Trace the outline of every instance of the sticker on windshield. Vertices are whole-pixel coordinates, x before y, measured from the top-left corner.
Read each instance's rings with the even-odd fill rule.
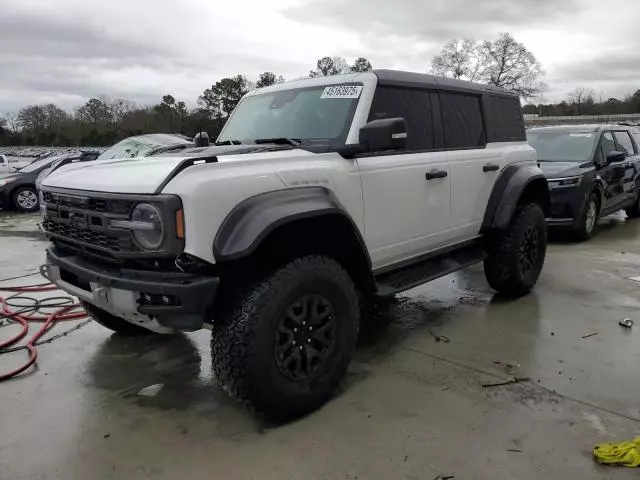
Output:
[[[361,86],[330,86],[325,88],[320,98],[322,99],[333,98],[350,99],[359,98],[363,87]]]
[[[594,135],[590,133],[571,133],[570,136],[573,137],[579,137],[590,138]]]

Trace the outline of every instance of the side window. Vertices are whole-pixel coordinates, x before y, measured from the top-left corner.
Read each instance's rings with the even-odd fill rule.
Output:
[[[440,98],[443,124],[444,128],[445,148],[467,148],[482,147],[486,145],[486,133],[483,121],[481,109],[480,97],[471,95],[445,92],[440,92],[439,96]]]
[[[629,135],[626,131],[621,131],[623,132],[617,131],[619,132],[614,132],[616,142],[616,146],[619,150],[624,152],[628,155],[634,155],[634,150],[633,145],[631,139]]]
[[[602,158],[606,160],[608,154],[616,149],[614,140],[613,136],[611,132],[605,132],[602,136],[601,142]]]
[[[637,150],[638,151],[640,152],[640,132],[631,132],[632,137],[635,142]]]
[[[486,117],[487,143],[502,142],[526,141],[526,136],[520,101],[517,96],[501,96],[484,94],[484,101]]]
[[[373,98],[368,121],[385,118],[403,117],[407,124],[407,150],[413,151],[434,150],[433,119],[432,110],[429,92],[425,90],[419,90],[389,87],[378,87]]]

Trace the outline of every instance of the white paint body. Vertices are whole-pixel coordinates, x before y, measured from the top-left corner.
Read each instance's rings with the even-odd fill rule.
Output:
[[[353,220],[365,241],[375,270],[404,261],[442,247],[476,237],[479,233],[488,200],[496,180],[505,166],[518,162],[535,163],[535,152],[524,142],[489,144],[483,149],[413,153],[346,159],[336,153],[315,154],[301,149],[219,156],[217,162],[191,166],[179,173],[162,189],[162,193],[178,195],[183,203],[185,223],[185,252],[212,263],[216,262],[212,249],[213,240],[221,224],[234,207],[249,198],[262,193],[308,186],[321,186],[331,190]],[[92,191],[149,194],[154,192],[185,157],[147,157],[64,166],[47,177],[42,186]],[[371,72],[290,82],[250,92],[248,96],[278,90],[308,86],[360,82],[363,87],[347,138],[346,144],[357,144],[359,130],[367,121],[377,79]],[[444,170],[448,173],[446,178],[427,181],[424,174],[433,169]],[[483,172],[484,164],[498,164],[498,171]]]

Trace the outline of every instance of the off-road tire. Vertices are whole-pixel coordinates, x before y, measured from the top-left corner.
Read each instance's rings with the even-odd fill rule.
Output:
[[[346,271],[333,259],[323,256],[308,256],[292,260],[247,286],[234,285],[221,296],[213,324],[211,348],[213,369],[218,381],[229,394],[270,419],[284,421],[302,416],[320,407],[330,398],[344,376],[356,346],[359,323],[359,298],[353,283]],[[281,366],[282,361],[276,352],[283,323],[300,298],[318,295],[327,300],[335,313],[332,345],[321,362],[306,379],[296,380],[287,377]]]
[[[97,323],[104,327],[124,336],[134,336],[147,335],[155,333],[149,330],[131,323],[115,316],[93,305],[86,302],[82,302],[83,307],[91,318]]]
[[[591,238],[595,232],[600,209],[600,200],[596,192],[591,193],[586,202],[583,211],[581,212],[578,226],[574,233],[575,238],[580,241],[585,241]],[[594,213],[595,217],[591,218]],[[596,210],[591,211],[592,208]]]
[[[27,187],[20,187],[15,190],[12,195],[12,201],[16,210],[20,212],[29,213],[37,211],[39,207],[38,194],[35,188],[26,186]],[[31,197],[35,197],[35,201],[30,206],[26,206],[20,198],[25,195],[29,195]]]
[[[632,206],[625,209],[625,212],[629,218],[639,218],[640,216],[640,188],[636,194],[636,198],[634,203]]]
[[[490,238],[488,248],[488,256],[484,263],[485,276],[490,286],[502,294],[513,297],[518,297],[526,294],[533,288],[537,281],[543,266],[546,253],[547,241],[547,233],[545,219],[542,209],[538,204],[531,203],[517,208],[508,227]],[[537,238],[537,254],[534,260],[527,256],[530,267],[527,271],[523,266],[523,261],[521,257],[531,250],[527,245],[535,240],[531,237]]]

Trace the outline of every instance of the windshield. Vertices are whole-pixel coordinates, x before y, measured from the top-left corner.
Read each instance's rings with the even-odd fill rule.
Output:
[[[140,156],[144,156],[151,152],[158,145],[148,145],[129,139],[125,139],[109,148],[99,155],[98,160],[125,158],[132,158]]]
[[[218,142],[245,143],[252,143],[258,140],[287,138],[300,141],[304,145],[329,145],[344,144],[362,88],[358,85],[335,85],[285,90],[246,97],[238,106],[218,138]]]
[[[19,170],[20,173],[29,173],[37,171],[42,168],[44,168],[48,166],[54,161],[56,157],[52,158],[48,158],[40,160],[37,160],[24,167]]]
[[[527,137],[528,143],[536,150],[538,161],[562,161],[585,162],[593,160],[593,154],[598,136],[596,132],[548,132],[542,133],[528,132]]]

